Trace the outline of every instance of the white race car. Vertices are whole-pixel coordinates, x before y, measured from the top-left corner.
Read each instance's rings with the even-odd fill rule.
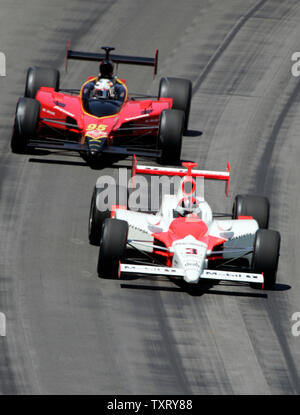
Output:
[[[263,196],[240,195],[236,196],[231,214],[213,213],[203,194],[197,194],[196,187],[197,178],[223,180],[227,181],[227,196],[230,174],[229,164],[226,172],[195,170],[197,163],[182,163],[184,168],[166,168],[137,165],[135,160],[132,175],[139,173],[182,177],[177,195],[164,194],[159,211],[155,214],[132,211],[125,206],[113,205],[110,211],[103,211],[97,202],[97,188],[95,188],[91,204],[89,223],[89,242],[100,247],[98,265],[98,276],[105,278],[121,278],[122,273],[148,274],[180,277],[189,284],[196,284],[203,280],[247,282],[256,287],[270,289],[275,286],[280,246],[280,232],[268,229],[269,215],[269,200]]]

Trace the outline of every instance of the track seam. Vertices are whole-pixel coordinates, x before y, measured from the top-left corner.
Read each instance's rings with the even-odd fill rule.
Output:
[[[246,23],[260,7],[264,5],[268,0],[260,0],[256,5],[249,9],[247,13],[240,18],[235,24],[231,30],[226,36],[223,41],[219,46],[206,65],[195,81],[193,87],[192,95],[194,95],[201,85],[215,64],[236,36],[241,29]]]
[[[256,173],[255,178],[255,190],[259,193],[263,194],[266,186],[267,173],[269,169],[277,140],[282,127],[289,112],[300,91],[300,83],[299,81],[294,89],[280,113],[268,138],[267,144],[258,164],[259,168]],[[276,320],[273,312],[277,302],[275,297],[271,302],[271,306],[266,308],[271,323],[275,334],[276,334],[279,344],[282,350],[285,361],[289,370],[289,375],[294,386],[294,390],[297,394],[300,393],[300,378],[295,367],[294,360],[285,337],[280,334],[284,332],[280,321]],[[271,180],[267,190],[271,195],[273,186],[273,180]]]
[[[255,179],[255,188],[259,193],[263,194],[265,189],[266,183],[267,173],[270,167],[270,165],[279,134],[289,112],[300,91],[300,83],[299,81],[279,115],[268,139],[267,144],[258,164],[259,168],[257,171]],[[295,367],[294,360],[290,351],[289,345],[284,336],[281,335],[284,331],[280,322],[275,319],[273,315],[273,311],[274,305],[271,304],[271,309],[269,306],[267,310],[270,320],[277,337],[285,359],[291,378],[296,390],[296,393],[300,393],[300,379]],[[273,182],[272,178],[269,184],[268,191],[271,195],[273,186]],[[276,304],[276,298],[274,300]]]
[[[265,190],[266,174],[270,164],[277,139],[282,126],[291,108],[293,103],[300,91],[300,82],[299,82],[279,115],[268,140],[267,145],[260,160],[259,166],[263,166],[257,171],[255,181],[256,188],[260,191]],[[226,36],[197,78],[194,82],[193,87],[192,95],[194,95],[204,81],[219,59],[229,46],[239,32],[251,17],[255,14],[257,10],[265,4],[269,0],[261,0],[254,6],[243,16],[238,20],[231,30]],[[300,379],[294,365],[294,361],[287,341],[279,334],[283,332],[280,322],[274,319],[272,311],[275,305],[271,305],[271,308],[267,306],[267,312],[274,331],[276,335],[289,371],[289,375],[294,386],[294,391],[299,394],[300,388]],[[263,182],[259,179],[263,177]],[[272,182],[270,188],[272,188]]]
[[[256,171],[255,184],[255,188],[259,192],[263,193],[265,188],[266,182],[267,172],[269,168],[273,154],[276,142],[284,122],[290,110],[300,91],[300,81],[294,89],[288,100],[279,115],[268,139],[267,144],[263,153],[260,159],[259,166],[261,167]],[[270,190],[272,187],[272,181],[267,189]]]

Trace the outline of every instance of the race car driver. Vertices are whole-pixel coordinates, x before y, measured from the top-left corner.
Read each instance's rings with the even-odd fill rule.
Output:
[[[197,217],[203,220],[204,222],[209,223],[212,221],[212,213],[210,208],[208,204],[205,200],[198,200],[192,197],[185,197],[179,202],[175,210],[175,214],[178,218],[178,216],[191,218],[193,217]]]
[[[82,99],[85,107],[89,98],[110,99],[115,99],[121,102],[123,102],[126,96],[126,89],[119,80],[115,77],[113,75],[114,66],[112,61],[104,59],[100,64],[99,69],[99,74],[97,78],[90,82],[85,85],[82,94]]]

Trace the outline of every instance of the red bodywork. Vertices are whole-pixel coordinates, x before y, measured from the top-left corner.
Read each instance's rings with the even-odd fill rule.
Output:
[[[164,243],[167,248],[171,247],[174,241],[183,239],[189,235],[193,236],[196,240],[204,242],[208,246],[208,250],[212,250],[216,246],[224,243],[227,240],[223,238],[219,238],[212,236],[208,235],[208,229],[206,223],[202,220],[196,216],[194,217],[179,217],[174,219],[171,223],[167,232],[162,232],[153,234],[154,238]]]
[[[189,235],[193,236],[195,239],[204,243],[207,245],[209,251],[212,251],[214,247],[222,245],[227,239],[215,237],[208,234],[208,228],[205,222],[197,217],[193,215],[193,217],[179,217],[174,219],[170,224],[169,228],[167,232],[162,232],[151,234],[154,238],[156,245],[158,241],[163,244],[166,248],[170,248],[175,241],[183,239]],[[154,249],[152,253],[166,257],[168,267],[171,266],[173,253],[164,250]]]
[[[40,138],[47,135],[44,132],[45,126],[64,132],[66,135],[70,134],[72,140],[77,138],[79,144],[84,144],[87,135],[90,139],[98,140],[102,138],[107,138],[107,145],[112,145],[115,137],[128,137],[146,135],[157,136],[160,115],[163,110],[172,108],[172,99],[170,98],[131,100],[128,96],[127,87],[124,80],[118,80],[126,89],[126,96],[124,101],[120,108],[119,112],[113,115],[98,117],[90,114],[84,109],[81,97],[83,88],[86,83],[94,80],[96,78],[90,77],[82,86],[79,95],[73,95],[69,93],[57,92],[52,88],[41,87],[36,96],[41,105],[40,118],[38,129],[38,134]],[[64,125],[64,123],[70,124],[70,122],[76,124],[76,128]],[[127,128],[123,132],[121,129],[123,126]]]

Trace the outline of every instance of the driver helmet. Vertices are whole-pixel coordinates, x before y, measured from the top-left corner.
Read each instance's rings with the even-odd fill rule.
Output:
[[[179,215],[183,217],[194,214],[194,215],[201,216],[201,210],[198,200],[193,197],[184,197],[178,204],[176,210]]]
[[[97,81],[94,88],[93,94],[95,98],[113,98],[114,96],[114,88],[113,83],[111,80],[107,79],[101,79]]]

